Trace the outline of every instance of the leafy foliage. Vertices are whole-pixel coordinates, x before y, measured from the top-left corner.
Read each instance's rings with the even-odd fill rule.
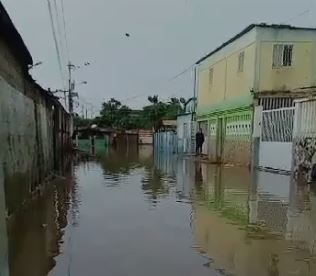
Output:
[[[100,116],[97,117],[92,121],[99,126],[104,127],[108,127],[122,129],[150,129],[154,128],[157,129],[162,119],[176,119],[177,115],[184,110],[185,99],[180,97],[180,99],[173,97],[168,102],[164,102],[159,99],[158,95],[148,96],[149,105],[145,106],[142,110],[131,110],[128,106],[124,105],[119,101],[113,98],[106,102],[102,103],[102,108],[100,112]],[[80,122],[81,124],[84,122]]]

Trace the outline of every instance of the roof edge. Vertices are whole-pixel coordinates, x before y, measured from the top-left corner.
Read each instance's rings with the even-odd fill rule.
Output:
[[[222,49],[238,39],[252,30],[257,27],[262,28],[279,29],[298,30],[316,31],[316,28],[304,27],[298,27],[290,25],[282,24],[274,24],[260,23],[258,24],[252,24],[248,26],[240,32],[227,41],[225,42],[221,45],[208,54],[198,60],[195,64],[196,65],[200,64],[202,61],[206,60],[206,59]]]
[[[9,15],[2,3],[0,2],[0,34],[7,43],[11,46],[13,50],[16,54],[19,59],[24,65],[26,67],[33,64],[33,60],[31,55],[20,34],[16,28]]]

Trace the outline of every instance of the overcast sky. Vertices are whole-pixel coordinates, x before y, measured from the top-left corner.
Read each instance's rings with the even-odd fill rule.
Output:
[[[201,57],[252,23],[288,23],[294,25],[314,27],[316,23],[316,6],[312,0],[147,0],[64,0],[67,29],[71,61],[78,66],[89,60],[91,66],[82,68],[74,72],[75,82],[88,81],[87,85],[78,86],[77,91],[81,94],[81,99],[90,102],[98,109],[102,101],[114,97],[134,108],[142,107],[147,102],[147,95],[158,94],[164,99],[173,96],[189,98],[194,92],[189,72],[170,82],[170,79],[188,67]],[[45,88],[49,87],[53,89],[62,88],[63,84],[60,76],[49,16],[47,0],[2,0],[3,3],[33,56],[34,62],[40,61],[45,62],[32,70],[33,77]],[[130,33],[130,38],[125,37],[125,33]],[[63,59],[65,69],[67,60]],[[56,0],[58,5],[62,0]]]

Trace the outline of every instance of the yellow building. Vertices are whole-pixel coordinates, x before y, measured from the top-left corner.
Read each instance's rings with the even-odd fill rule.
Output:
[[[292,115],[293,99],[307,95],[303,88],[316,86],[316,29],[294,27],[286,25],[279,25],[253,24],[212,52],[199,60],[196,64],[197,72],[197,120],[207,136],[203,151],[210,156],[212,161],[231,163],[250,164],[251,157],[252,134],[257,124],[260,141],[282,143],[281,147],[288,158],[288,145],[283,144],[292,138],[288,134],[292,125]],[[261,127],[261,120],[263,113],[260,111],[260,119],[254,116],[255,106],[260,106],[259,111],[276,110],[286,108],[280,113],[264,113],[267,116],[267,121],[263,121],[267,127],[264,131]],[[258,151],[265,152],[269,149],[280,148],[280,144],[273,144],[269,143],[268,148],[265,144],[258,145]],[[268,158],[262,155],[263,166],[268,166],[274,157]],[[280,131],[274,134],[271,128],[271,123],[275,124]],[[287,171],[288,164],[283,163],[281,167]],[[272,118],[277,118],[277,122],[270,122]],[[284,122],[286,117],[289,122]],[[261,139],[263,134],[266,139]]]

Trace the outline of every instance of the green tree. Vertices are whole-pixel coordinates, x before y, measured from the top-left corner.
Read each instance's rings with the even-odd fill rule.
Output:
[[[158,129],[160,123],[162,119],[176,119],[177,115],[181,113],[184,109],[185,98],[181,98],[179,99],[175,97],[171,98],[169,102],[164,102],[160,101],[158,95],[148,96],[148,100],[150,104],[145,106],[142,110],[131,110],[128,106],[120,104],[122,103],[112,97],[108,102],[104,102],[101,109],[100,116],[96,118],[94,122],[99,126],[126,129],[141,129],[139,128],[149,129],[153,128]]]
[[[81,117],[77,114],[75,114],[74,117],[74,126],[77,127],[87,127],[91,125],[92,124],[92,120],[90,119],[86,119]]]
[[[131,110],[128,106],[124,105],[121,104],[121,102],[113,98],[112,98],[107,102],[102,103],[102,108],[100,112],[100,116],[95,119],[95,123],[99,125],[99,126],[116,128],[129,129],[130,127],[130,116]]]

